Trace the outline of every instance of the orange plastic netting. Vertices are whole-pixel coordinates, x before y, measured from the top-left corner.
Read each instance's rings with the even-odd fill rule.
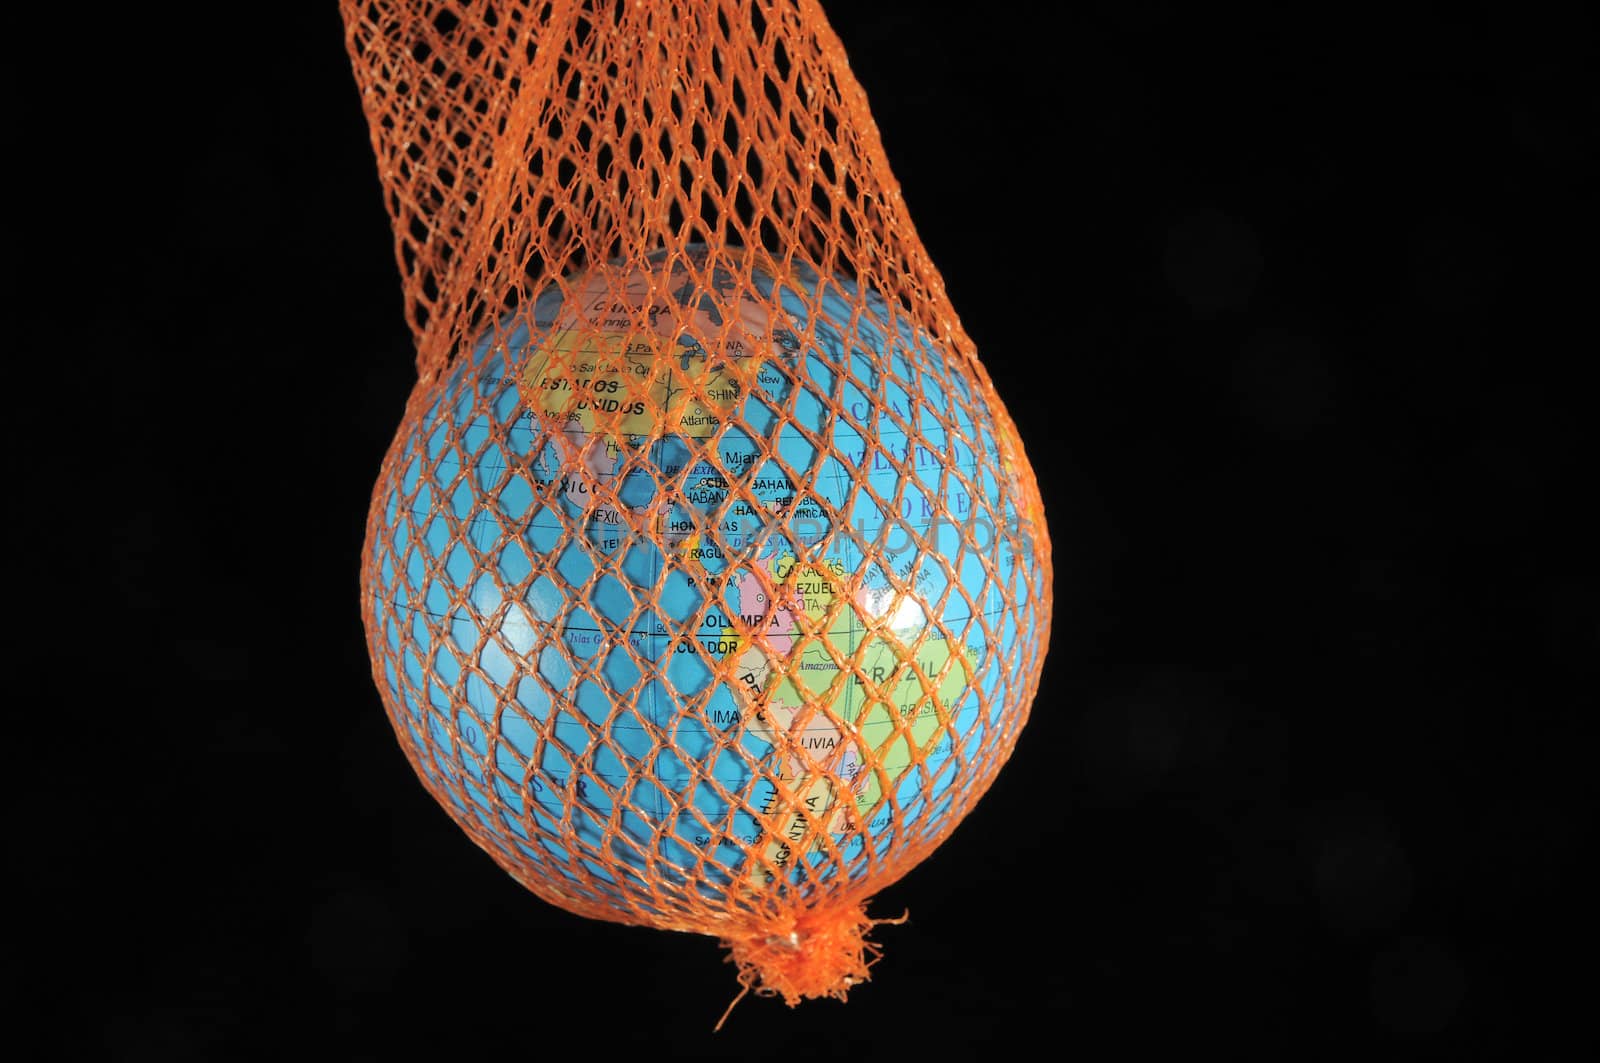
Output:
[[[420,376],[373,493],[361,593],[376,680],[402,746],[430,792],[480,846],[539,897],[585,916],[716,935],[729,946],[746,988],[798,998],[842,994],[868,973],[866,899],[913,868],[964,817],[1010,754],[1036,691],[1050,620],[1050,550],[1037,486],[1016,433],[914,230],[860,88],[822,11],[812,0],[550,1],[342,0],[348,42],[394,230]]]

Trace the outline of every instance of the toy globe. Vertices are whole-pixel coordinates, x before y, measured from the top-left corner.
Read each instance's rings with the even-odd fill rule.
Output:
[[[907,872],[950,832],[984,792],[1013,748],[1036,690],[1049,624],[1049,547],[1036,483],[1006,414],[976,365],[955,357],[878,294],[802,264],[694,247],[582,270],[546,284],[419,388],[384,462],[370,510],[361,596],[376,678],[399,741],[424,784],[468,835],[518,881],[543,899],[584,916],[716,935],[732,948],[747,983],[787,997],[839,994],[866,975],[865,900]]]

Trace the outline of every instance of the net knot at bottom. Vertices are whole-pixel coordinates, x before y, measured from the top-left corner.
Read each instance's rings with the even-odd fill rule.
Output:
[[[843,1001],[852,986],[870,980],[869,968],[880,958],[881,947],[866,938],[873,927],[882,923],[903,924],[909,916],[877,920],[867,917],[864,904],[857,904],[803,909],[780,915],[749,934],[724,936],[722,944],[731,951],[727,961],[737,964],[742,989],[734,1004],[752,991],[762,996],[781,996],[791,1008],[805,999],[827,997]]]

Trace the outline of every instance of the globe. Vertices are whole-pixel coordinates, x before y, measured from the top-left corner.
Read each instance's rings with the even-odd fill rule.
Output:
[[[1035,692],[1049,624],[1048,541],[1035,483],[1009,420],[971,364],[956,357],[877,293],[803,265],[756,264],[695,248],[562,277],[463,349],[438,380],[423,383],[388,454],[373,496],[361,594],[376,680],[400,743],[423,782],[457,823],[506,870],[541,897],[588,916],[712,933],[783,898],[862,897],[902,875],[969,811],[1012,750]]]

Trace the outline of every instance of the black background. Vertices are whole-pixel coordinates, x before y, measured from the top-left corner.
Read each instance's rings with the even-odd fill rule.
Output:
[[[884,959],[847,1005],[745,1000],[719,1035],[710,1030],[737,987],[712,940],[580,921],[527,895],[469,843],[415,781],[393,738],[368,670],[356,594],[367,497],[414,376],[387,220],[333,2],[101,23],[83,63],[108,96],[72,118],[87,165],[42,171],[45,200],[16,205],[69,233],[38,280],[72,310],[22,313],[34,350],[80,350],[59,364],[81,407],[66,512],[90,514],[65,581],[68,631],[37,661],[72,707],[35,746],[42,781],[13,820],[36,852],[17,869],[51,947],[26,967],[30,1010],[66,1048],[108,1058],[391,1057],[632,1052],[648,1056],[1004,1049],[1025,1036],[1064,1054],[1203,1052],[1301,1058],[1509,1055],[1545,1059],[1592,1001],[1592,944],[1580,945],[1575,866],[1588,830],[1597,637],[1593,529],[1579,519],[1593,486],[1592,399],[1578,368],[1593,357],[1593,62],[1578,5],[1293,5],[1293,16],[1227,4],[962,5],[829,3],[921,233],[1025,440],[1045,494],[1056,559],[1056,619],[1042,688],[1015,756],[980,807],[931,859],[880,896],[873,912],[912,920],[879,930]]]

